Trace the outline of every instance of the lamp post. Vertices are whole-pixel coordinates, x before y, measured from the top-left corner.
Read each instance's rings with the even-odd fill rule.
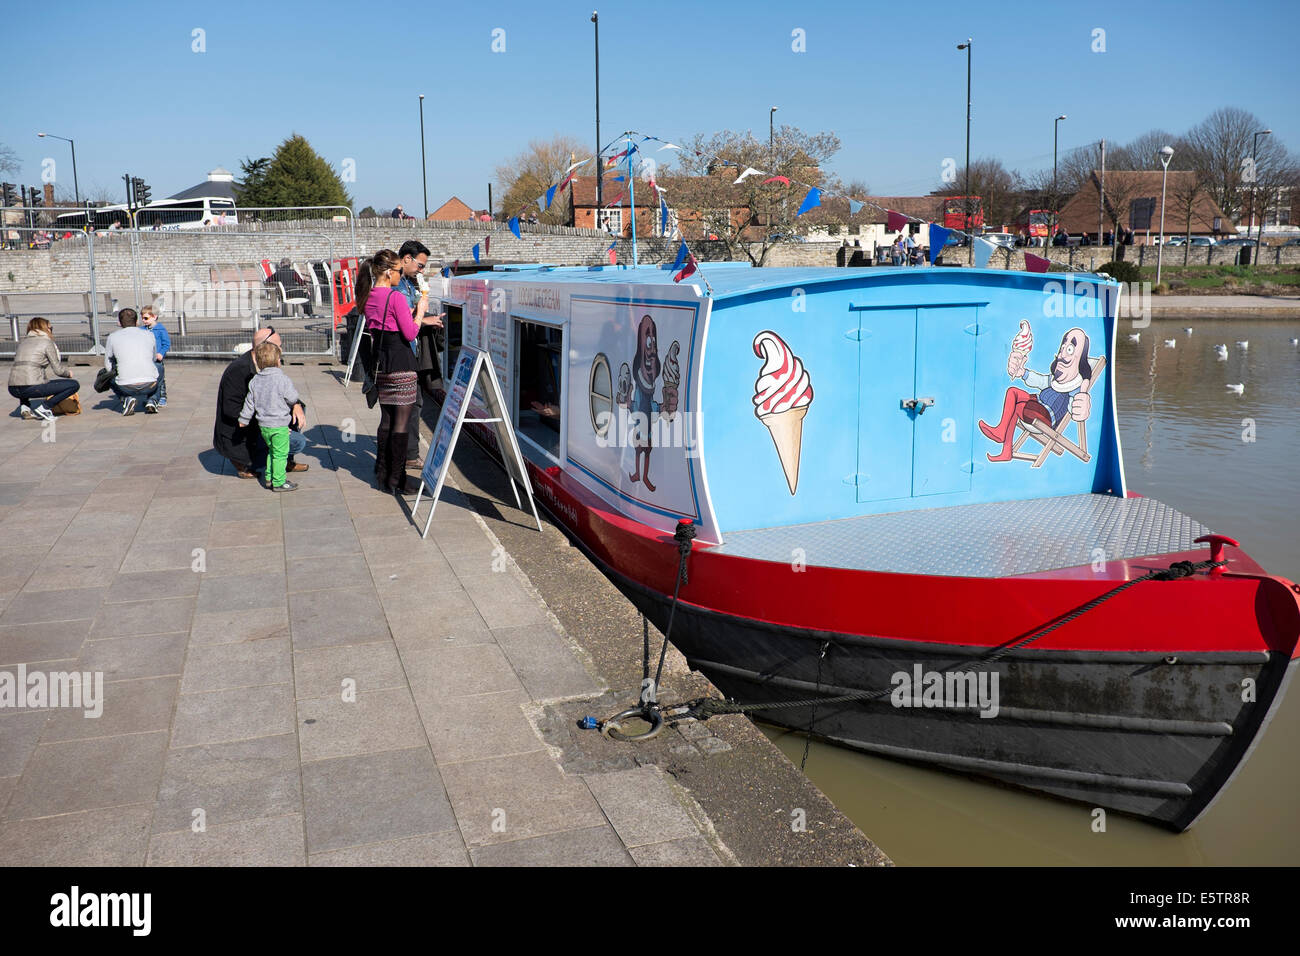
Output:
[[[1170,146],[1165,146],[1160,149],[1158,156],[1163,166],[1162,181],[1161,211],[1160,230],[1160,242],[1158,248],[1157,275],[1157,285],[1160,285],[1164,242],[1165,198],[1168,166],[1174,151]]]
[[[47,137],[54,138],[69,142],[71,146],[73,170],[74,176],[74,194],[77,205],[80,205],[79,188],[77,178],[77,174],[75,154],[75,144],[72,139],[42,132],[38,132],[38,137],[43,138]]]
[[[425,96],[424,94],[419,94],[419,107],[421,138],[422,181],[423,187],[424,219],[428,221],[427,184],[427,175],[425,155],[425,142],[423,112],[423,103]]]
[[[596,131],[596,147],[595,156],[597,181],[596,186],[596,215],[595,228],[600,229],[602,225],[601,216],[603,209],[603,171],[600,153],[601,147],[599,101],[599,37],[598,12],[594,10],[590,19],[594,26],[595,72],[595,109]],[[576,208],[573,212],[576,226]]]
[[[957,45],[957,50],[965,50],[967,54],[967,104],[966,129],[965,178],[963,204],[963,224],[966,230],[970,231],[970,212],[969,208],[970,196],[970,133],[971,111],[971,52],[973,45],[973,40],[969,37],[966,43]],[[968,251],[968,263],[973,266],[973,242],[971,240]]]
[[[778,110],[778,106],[771,106],[769,112],[769,158],[768,165],[771,172],[775,175],[774,152],[774,113]],[[771,225],[770,216],[770,193],[767,202],[767,226],[770,230]]]
[[[1254,224],[1254,219],[1256,210],[1258,170],[1257,165],[1257,150],[1258,138],[1262,135],[1270,135],[1273,130],[1267,129],[1253,134],[1252,157],[1251,171],[1252,177],[1251,222],[1247,232],[1247,238],[1249,238],[1251,229]],[[1259,250],[1262,244],[1263,216],[1261,219],[1258,244],[1256,248],[1256,253],[1250,258],[1257,265]]]
[[[1059,198],[1057,179],[1059,128],[1059,122],[1067,118],[1066,114],[1061,114],[1054,121],[1053,181],[1052,196],[1052,230],[1053,234],[1050,238],[1054,240],[1059,218],[1058,212]]]

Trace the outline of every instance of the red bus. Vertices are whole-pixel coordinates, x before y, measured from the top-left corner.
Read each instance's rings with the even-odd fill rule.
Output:
[[[945,199],[943,205],[943,224],[945,228],[973,231],[982,228],[984,221],[980,197],[976,196],[953,196]]]
[[[1028,236],[1033,237],[1046,237],[1051,235],[1054,218],[1053,212],[1049,210],[1031,209],[1028,213]]]

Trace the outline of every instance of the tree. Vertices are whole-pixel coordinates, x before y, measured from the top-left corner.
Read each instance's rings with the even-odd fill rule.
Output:
[[[6,144],[0,143],[0,175],[16,175],[19,171],[21,167],[17,154],[13,149]]]
[[[985,156],[971,163],[968,195],[980,197],[985,223],[998,224],[1011,222],[1019,211],[1023,201],[1024,179],[1016,172],[1006,170],[1000,160]],[[966,195],[967,183],[966,171],[963,166],[956,171],[954,181],[942,183],[931,195],[952,196]],[[1047,170],[1047,186],[1050,187],[1051,170]]]
[[[357,215],[358,218],[376,218],[378,214],[373,206],[367,204]]]
[[[755,265],[762,266],[774,246],[792,241],[800,227],[796,213],[809,187],[828,186],[824,165],[841,147],[837,136],[824,132],[810,133],[785,124],[774,131],[771,147],[766,139],[756,139],[750,131],[723,130],[710,134],[698,134],[676,154],[683,175],[660,178],[668,191],[665,198],[669,206],[677,209],[681,227],[721,242],[732,260],[743,254]],[[763,171],[735,182],[750,167]],[[784,176],[789,182],[764,182],[772,176]]]
[[[1252,180],[1258,180],[1261,171],[1285,165],[1286,148],[1273,136],[1258,136],[1258,151],[1252,159],[1255,133],[1266,129],[1265,124],[1254,114],[1240,108],[1230,107],[1217,110],[1187,133],[1186,139],[1192,161],[1206,183],[1206,188],[1227,217],[1234,221],[1240,219],[1251,193]]]
[[[236,186],[237,205],[248,207],[291,207],[352,206],[352,200],[334,169],[314,151],[306,139],[294,133],[278,147],[269,162],[264,158],[256,160],[246,159],[240,166],[245,177]],[[302,218],[329,218],[336,210],[322,209],[300,214]]]
[[[590,155],[590,149],[573,136],[559,134],[548,140],[531,140],[526,149],[496,168],[496,179],[503,191],[501,210],[506,218],[528,212],[530,203],[537,212],[541,222],[553,225],[567,225],[572,219],[567,189],[556,195],[549,209],[543,210],[534,203],[550,186],[563,180],[570,165]],[[594,174],[595,170],[591,162],[578,171],[583,174]]]

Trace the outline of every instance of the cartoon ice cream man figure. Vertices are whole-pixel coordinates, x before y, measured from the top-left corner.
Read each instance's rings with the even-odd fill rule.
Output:
[[[1039,390],[1037,395],[1014,385],[1006,390],[1000,422],[992,426],[981,420],[979,426],[984,436],[1002,446],[998,453],[985,455],[991,463],[1012,459],[1016,423],[1022,421],[1038,421],[1058,430],[1068,420],[1085,421],[1090,417],[1091,401],[1089,391],[1093,374],[1093,366],[1089,358],[1089,337],[1082,329],[1072,328],[1065,332],[1048,374],[1027,369],[1028,356],[1033,344],[1032,331],[1027,321],[1021,321],[1019,334],[1015,338],[1008,358],[1007,373],[1012,379],[1023,380],[1029,389]]]
[[[775,332],[764,330],[753,339],[753,352],[764,360],[756,382],[753,400],[755,415],[768,428],[777,451],[791,495],[795,494],[798,482],[803,422],[809,410],[813,395],[810,378],[801,361]]]
[[[631,440],[635,448],[635,469],[629,476],[632,482],[643,482],[650,492],[657,490],[650,479],[649,467],[652,444],[652,425],[656,414],[672,415],[677,410],[675,385],[670,403],[666,387],[662,403],[654,401],[655,386],[662,369],[657,346],[657,329],[651,316],[647,314],[640,320],[637,337],[638,344],[632,367],[632,387],[627,402],[629,410]]]

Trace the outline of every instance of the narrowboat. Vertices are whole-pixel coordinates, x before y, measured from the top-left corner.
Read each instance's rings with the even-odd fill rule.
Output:
[[[687,579],[678,592],[671,641],[725,693],[740,702],[804,702],[760,716],[856,750],[977,776],[1137,817],[1180,831],[1190,826],[1227,786],[1276,711],[1296,666],[1300,588],[1257,565],[1233,540],[1126,486],[1116,420],[1115,361],[1117,285],[1105,277],[950,268],[786,269],[710,263],[680,282],[664,268],[510,268],[442,280],[440,308],[448,313],[448,368],[463,344],[487,350],[502,382],[538,500],[661,631],[667,624],[678,575],[677,524],[694,525]],[[1173,566],[1185,569],[1177,580],[1148,577]]]

